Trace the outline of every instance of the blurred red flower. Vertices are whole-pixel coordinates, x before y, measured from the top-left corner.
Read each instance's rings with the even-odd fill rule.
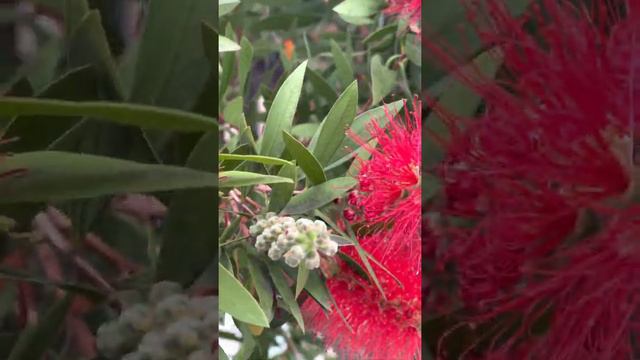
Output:
[[[383,248],[380,252],[380,256],[392,256],[395,251],[406,246],[410,247],[409,256],[416,269],[420,264],[420,236],[414,237],[410,234],[419,234],[421,223],[421,102],[415,102],[414,107],[415,111],[411,112],[405,107],[405,116],[394,117],[387,111],[388,123],[385,125],[373,120],[368,127],[370,139],[363,139],[350,132],[351,137],[368,152],[369,159],[357,159],[360,166],[357,176],[358,184],[356,191],[350,193],[348,200],[355,212],[361,215],[360,219],[369,227],[391,228],[384,237],[380,237],[377,245],[372,243],[371,247],[378,246]],[[374,145],[369,142],[374,139]]]
[[[491,358],[514,354],[526,345],[530,358],[561,359],[606,358],[634,358],[632,342],[638,340],[638,283],[640,247],[631,245],[630,234],[637,228],[634,208],[638,194],[634,147],[640,114],[635,108],[640,102],[640,19],[636,1],[623,12],[612,8],[605,2],[595,2],[593,8],[581,8],[568,1],[543,0],[541,7],[533,6],[528,16],[514,17],[507,9],[504,1],[489,0],[484,8],[469,7],[469,17],[477,21],[478,34],[486,48],[498,46],[502,63],[500,80],[483,78],[480,71],[461,72],[458,59],[433,42],[426,41],[425,46],[453,70],[459,78],[484,98],[485,107],[480,119],[469,121],[437,109],[447,120],[452,136],[440,171],[447,200],[446,216],[464,218],[471,226],[456,229],[455,241],[442,245],[446,260],[456,265],[460,295],[467,307],[475,312],[470,321],[487,321],[509,313],[520,314],[517,332],[505,341],[492,341]],[[536,321],[547,321],[545,333],[536,337],[530,335]]]
[[[421,11],[421,4],[422,0],[389,0],[388,6],[385,10],[385,13],[396,15],[407,20],[411,30],[416,33],[420,33]]]
[[[368,152],[371,157],[358,159],[360,166],[357,190],[348,196],[348,202],[352,207],[344,212],[350,222],[358,221],[366,225],[368,234],[357,236],[361,246],[372,258],[370,262],[384,292],[385,297],[373,282],[356,271],[345,261],[339,260],[340,272],[327,280],[327,285],[336,305],[327,313],[313,300],[308,300],[303,308],[310,330],[323,335],[326,345],[333,347],[345,358],[414,360],[421,358],[421,335],[420,331],[421,311],[421,237],[421,189],[420,185],[421,141],[421,104],[415,101],[413,113],[406,109],[405,116],[394,117],[387,111],[388,124],[372,121],[368,129],[371,139],[362,139],[351,132],[352,138]],[[362,267],[366,268],[354,247],[348,247],[341,250]]]
[[[385,293],[386,299],[371,280],[364,278],[350,267],[346,262],[341,262],[339,274],[327,280],[327,285],[338,306],[327,313],[313,300],[306,301],[303,308],[308,326],[315,332],[322,334],[326,345],[334,348],[343,358],[411,360],[421,358],[421,336],[420,332],[421,310],[421,271],[410,271],[415,265],[408,262],[411,257],[407,246],[393,257],[384,257],[381,263],[394,277],[390,275],[379,266],[371,264]],[[381,257],[381,247],[368,248],[367,244],[374,244],[383,240],[376,238],[384,235],[378,234],[368,238],[361,239],[364,248],[375,258]],[[342,250],[364,268],[354,248],[350,247],[346,250]]]

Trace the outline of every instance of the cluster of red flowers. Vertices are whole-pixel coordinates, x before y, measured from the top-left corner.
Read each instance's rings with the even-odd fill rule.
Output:
[[[452,136],[440,173],[447,201],[444,216],[467,218],[474,226],[451,230],[446,243],[442,241],[438,254],[455,266],[460,298],[472,314],[469,323],[486,322],[511,313],[513,321],[491,341],[488,358],[519,358],[521,353],[536,359],[627,359],[637,357],[640,326],[640,212],[635,146],[640,116],[640,36],[640,1],[616,2],[596,1],[592,9],[574,5],[571,1],[544,0],[524,17],[513,17],[505,7],[505,2],[496,0],[472,15],[486,15],[477,31],[485,45],[501,48],[504,73],[497,82],[461,73],[459,78],[483,96],[486,106],[482,117],[473,121],[452,117],[450,123]],[[426,42],[426,46],[453,68],[458,62],[434,43]],[[545,329],[534,336],[534,324]],[[533,34],[525,22],[536,25]],[[464,130],[455,126],[462,123],[468,125]]]
[[[386,13],[396,15],[401,18],[405,19],[408,23],[411,30],[416,33],[420,33],[421,8],[421,4],[422,0],[389,0],[388,6],[385,10]]]
[[[357,236],[362,247],[375,261],[370,262],[384,292],[384,296],[372,281],[364,277],[345,262],[341,262],[339,273],[328,280],[327,285],[336,302],[336,308],[328,314],[312,300],[305,302],[304,309],[310,328],[323,336],[327,344],[333,347],[346,358],[387,359],[416,359],[421,357],[421,338],[420,329],[421,313],[420,226],[421,196],[420,179],[421,147],[421,120],[420,103],[414,103],[416,111],[410,114],[407,109],[404,118],[388,115],[389,121],[385,127],[373,121],[369,128],[371,139],[364,140],[353,136],[358,143],[368,150],[370,159],[360,159],[359,186],[349,197],[349,202],[356,215],[352,221],[362,221],[369,229],[366,235]],[[343,252],[364,267],[355,247],[347,247]],[[367,145],[372,139],[376,146]]]

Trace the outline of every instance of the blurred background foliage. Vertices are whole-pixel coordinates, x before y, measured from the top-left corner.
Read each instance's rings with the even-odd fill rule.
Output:
[[[152,0],[66,0],[0,1],[0,122],[4,139],[11,139],[0,150],[10,156],[0,160],[0,173],[13,175],[0,179],[0,213],[3,217],[0,244],[0,358],[21,359],[99,359],[93,335],[100,324],[115,317],[124,304],[121,291],[148,288],[154,281],[171,280],[181,283],[192,294],[217,294],[217,226],[211,219],[217,208],[217,117],[214,55],[217,38],[201,30],[217,22],[217,5],[209,0]]]

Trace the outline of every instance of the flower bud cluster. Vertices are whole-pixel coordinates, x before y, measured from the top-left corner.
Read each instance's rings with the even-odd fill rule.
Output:
[[[218,311],[217,297],[212,296],[202,297],[187,297],[178,283],[164,281],[155,284],[148,295],[147,302],[138,303],[125,308],[117,319],[103,324],[98,328],[96,339],[98,351],[108,359],[137,360],[169,360],[173,359],[202,360],[217,358],[211,348],[216,335],[218,324],[217,309]]]
[[[304,265],[309,269],[319,268],[320,262],[320,253],[329,256],[334,256],[338,249],[338,244],[331,240],[329,232],[325,223],[319,220],[312,220],[304,218],[296,219],[286,216],[278,216],[274,213],[268,213],[263,217],[259,217],[256,223],[250,227],[251,235],[256,237],[255,247],[262,252],[266,252],[274,262],[283,258],[286,264],[292,267],[296,267],[304,261]]]

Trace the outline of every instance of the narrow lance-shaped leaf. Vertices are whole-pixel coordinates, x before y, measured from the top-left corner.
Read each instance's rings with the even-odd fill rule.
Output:
[[[218,50],[220,53],[225,52],[230,52],[237,51],[241,49],[240,45],[235,42],[232,40],[224,36],[219,35],[218,38]]]
[[[297,163],[302,169],[313,184],[320,184],[327,180],[320,163],[306,147],[285,131],[283,131],[283,140],[290,155],[296,159]]]
[[[287,183],[273,184],[269,204],[269,211],[278,212],[286,205],[292,196],[295,186],[294,182],[297,177],[297,166],[293,165],[285,165],[278,171],[278,176],[285,177],[292,179],[292,183]]]
[[[219,264],[218,268],[219,272],[219,310],[229,314],[240,321],[264,327],[269,327],[268,319],[258,303],[234,276],[231,272]]]
[[[346,131],[354,120],[356,114],[357,108],[358,91],[357,82],[353,81],[340,96],[328,113],[319,130],[319,134],[313,150],[314,155],[323,166],[327,165],[339,148],[346,135]]]
[[[345,54],[337,43],[333,40],[331,40],[331,52],[333,56],[336,67],[336,71],[343,86],[353,81],[353,69],[351,63],[351,59]]]
[[[237,187],[263,184],[286,183],[293,183],[292,179],[282,177],[242,171],[225,171],[220,173],[220,187]]]
[[[195,188],[216,187],[218,178],[216,174],[173,166],[145,164],[101,156],[51,151],[16,154],[0,162],[0,173],[22,169],[26,170],[23,174],[4,179],[0,188],[0,203],[21,202],[47,202],[60,200],[86,198],[112,194],[163,191],[187,188]]]
[[[278,292],[282,298],[289,309],[290,312],[296,320],[298,324],[301,328],[304,333],[305,330],[304,323],[299,305],[296,301],[294,294],[288,284],[283,270],[272,262],[268,263],[268,265],[270,274],[273,281]]]
[[[57,121],[55,116],[78,116],[93,117],[126,125],[186,132],[191,131],[200,131],[217,130],[217,124],[214,119],[197,114],[183,111],[152,106],[101,101],[85,101],[79,102],[49,99],[44,99],[9,97],[0,97],[0,116],[48,115],[48,117],[39,118],[43,121]]]
[[[357,181],[350,177],[340,177],[309,188],[300,194],[293,197],[289,202],[283,211],[283,213],[290,214],[303,214],[319,208],[342,196],[348,192],[352,187],[356,185]]]
[[[284,82],[278,91],[273,101],[267,116],[266,123],[260,149],[260,154],[270,156],[279,156],[284,146],[281,139],[282,131],[290,131],[302,88],[303,81],[307,65],[307,61],[305,61],[295,69]]]
[[[396,85],[397,73],[393,70],[388,68],[382,63],[382,59],[380,55],[375,55],[371,60],[372,98],[372,104],[377,104],[394,89]]]
[[[219,0],[218,3],[218,16],[221,17],[231,12],[236,6],[240,4],[240,1],[236,0]]]

